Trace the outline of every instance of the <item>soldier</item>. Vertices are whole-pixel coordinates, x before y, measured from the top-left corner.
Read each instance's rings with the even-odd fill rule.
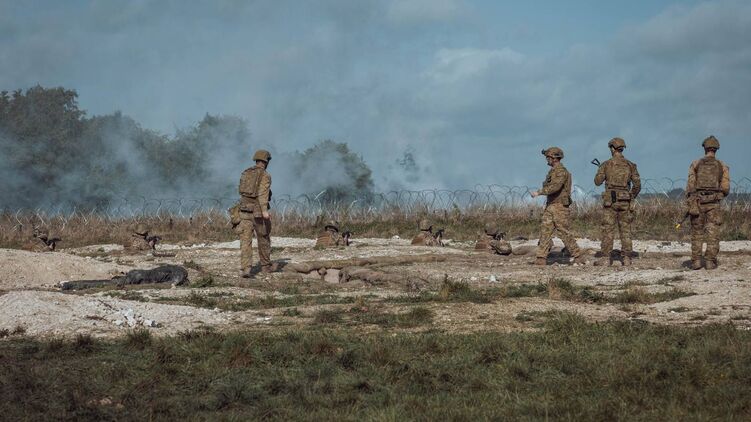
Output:
[[[621,245],[621,258],[624,266],[631,265],[632,246],[631,225],[633,221],[633,208],[634,202],[641,189],[641,183],[636,164],[628,160],[623,156],[623,152],[626,147],[625,141],[620,138],[613,138],[608,144],[612,157],[600,165],[594,180],[595,185],[599,186],[605,183],[605,190],[602,195],[603,199],[603,216],[601,250],[603,257],[594,264],[597,265],[604,265],[607,259],[608,266],[612,264],[613,241],[616,230],[620,233]]]
[[[706,270],[712,270],[718,268],[717,256],[719,252],[719,234],[720,228],[723,223],[723,217],[720,205],[721,200],[730,193],[730,178],[728,166],[716,158],[716,153],[720,146],[719,142],[714,136],[710,136],[704,140],[702,145],[705,151],[705,157],[693,162],[689,168],[686,192],[688,207],[691,223],[691,241],[692,269],[697,270],[702,268],[702,256],[703,242],[707,243],[706,252],[704,256]]]
[[[148,239],[149,239],[149,233],[150,229],[146,224],[142,223],[138,223],[133,230],[131,236],[131,241],[129,245],[126,245],[126,249],[133,251],[147,251],[153,248]]]
[[[570,229],[570,213],[572,180],[571,175],[561,162],[564,156],[563,151],[555,146],[542,151],[551,169],[548,174],[541,190],[530,193],[533,198],[542,195],[546,195],[547,199],[542,218],[540,238],[534,265],[546,265],[546,259],[552,245],[552,238],[555,230],[571,254],[575,263],[585,263],[584,258]]]
[[[332,220],[325,225],[324,230],[320,232],[317,238],[315,247],[318,248],[334,247],[339,246],[347,246],[349,239],[344,237],[345,236],[339,233],[339,222]]]
[[[46,252],[55,251],[57,242],[61,241],[61,239],[53,234],[50,234],[48,230],[44,228],[35,228],[33,233],[33,237],[39,241],[34,243],[33,250],[37,252]]]
[[[271,195],[271,177],[267,171],[272,156],[267,150],[257,150],[252,158],[256,164],[242,173],[239,186],[240,202],[240,222],[238,226],[241,243],[241,276],[249,279],[252,265],[252,238],[255,231],[257,240],[260,265],[263,272],[271,272],[276,270],[270,259],[271,245],[270,237],[271,231],[271,217],[269,213]]]
[[[434,235],[432,231],[432,224],[426,219],[421,219],[418,224],[418,229],[421,231],[411,240],[411,245],[418,246],[440,246],[439,242]]]
[[[507,241],[503,239],[504,235],[495,225],[489,223],[485,225],[484,234],[480,236],[476,242],[475,249],[477,251],[484,251],[492,254],[505,255],[510,255],[512,251],[511,245]]]

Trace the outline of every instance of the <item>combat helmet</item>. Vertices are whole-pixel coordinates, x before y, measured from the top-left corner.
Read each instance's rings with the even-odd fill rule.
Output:
[[[36,227],[38,228],[34,228],[33,235],[33,237],[42,239],[46,239],[49,238],[49,232],[46,228],[40,227]]]
[[[253,161],[263,161],[267,163],[271,160],[271,155],[269,151],[265,150],[258,150],[254,153],[253,157]]]
[[[497,235],[499,231],[497,227],[494,224],[490,223],[486,223],[484,229],[484,233],[487,235],[491,236],[495,236]]]
[[[622,138],[616,137],[609,141],[608,146],[609,148],[620,149],[626,148],[626,144],[624,140]]]
[[[325,226],[324,229],[328,229],[331,228],[338,232],[339,230],[339,222],[334,220],[329,220]]]
[[[717,150],[720,148],[720,144],[716,137],[712,135],[711,135],[705,139],[702,144],[703,148],[706,149],[712,149]]]
[[[145,236],[148,234],[149,230],[148,226],[146,224],[142,223],[138,223],[133,230],[133,232],[137,235],[141,236]]]
[[[550,147],[550,148],[543,150],[542,149],[542,154],[547,157],[562,159],[564,158],[564,154],[562,150],[560,148],[556,147]]]

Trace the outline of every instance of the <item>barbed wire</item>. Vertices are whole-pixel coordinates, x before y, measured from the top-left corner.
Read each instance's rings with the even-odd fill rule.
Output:
[[[387,213],[398,213],[407,216],[428,213],[497,212],[538,206],[541,200],[532,198],[530,194],[536,187],[493,184],[476,186],[471,189],[448,190],[444,189],[398,190],[345,198],[335,197],[326,191],[315,194],[291,195],[274,195],[271,205],[275,216],[282,219],[294,217],[345,216],[365,218]],[[226,219],[227,211],[238,198],[149,198],[141,196],[133,198],[121,197],[107,204],[96,207],[57,206],[32,209],[4,209],[3,215],[22,227],[32,223],[45,225],[52,222],[63,228],[71,219],[77,218],[85,224],[90,220],[113,220],[150,218],[162,221],[180,219],[193,219],[200,216],[202,224],[211,224],[217,219]],[[672,205],[682,201],[686,179],[644,179],[638,203],[658,207]],[[743,178],[732,182],[731,193],[723,204],[734,209],[751,210],[751,179]],[[585,212],[592,207],[599,205],[602,190],[574,184],[572,192],[576,212]]]

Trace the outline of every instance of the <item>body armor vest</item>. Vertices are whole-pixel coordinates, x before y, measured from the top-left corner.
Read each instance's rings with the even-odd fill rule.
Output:
[[[721,183],[723,169],[722,168],[722,164],[716,159],[712,157],[705,157],[700,160],[696,170],[696,189],[700,191],[704,190],[707,191],[719,191]]]

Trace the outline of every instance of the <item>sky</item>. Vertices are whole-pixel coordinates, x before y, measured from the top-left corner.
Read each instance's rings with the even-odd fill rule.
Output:
[[[26,1],[0,0],[0,90],[59,85],[79,92],[79,104],[90,116],[121,111],[147,128],[169,133],[194,124],[207,113],[239,116],[247,121],[257,146],[277,151],[302,150],[323,139],[346,142],[370,164],[378,189],[468,188],[490,185],[539,185],[548,171],[540,149],[557,144],[567,153],[564,161],[578,185],[589,186],[596,170],[589,161],[608,157],[607,141],[618,135],[627,141],[626,156],[637,163],[644,179],[685,178],[688,165],[702,154],[701,141],[712,133],[723,143],[719,155],[730,167],[734,181],[751,176],[747,162],[751,150],[751,2],[742,0],[695,1],[635,0],[628,1],[374,0],[238,0]],[[395,164],[408,151],[414,152],[420,175],[405,181]]]

